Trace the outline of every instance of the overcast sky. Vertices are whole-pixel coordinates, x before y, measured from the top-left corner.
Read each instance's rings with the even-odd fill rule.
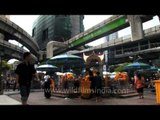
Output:
[[[39,15],[10,15],[10,20],[17,24],[18,25],[31,35],[32,35],[32,25],[33,23]],[[84,25],[85,29],[86,30],[95,25],[101,22],[111,16],[112,15],[85,15],[84,19],[83,23],[84,21]],[[9,40],[9,42],[10,42],[17,45],[21,46],[21,44],[17,43],[18,42],[11,40],[13,41]],[[95,44],[95,42],[90,43],[92,44],[88,44],[94,46],[98,44]],[[97,43],[100,43],[104,41],[103,38],[98,40],[102,41]],[[12,63],[14,60],[11,60],[11,62],[9,60],[9,63]],[[26,47],[25,49],[27,50]]]
[[[25,30],[31,35],[32,35],[32,25],[33,23],[39,15],[11,15],[10,18],[10,20],[14,22]],[[110,15],[85,15],[83,23],[84,23],[85,30],[86,30],[101,22],[106,19],[112,16]],[[143,23],[143,28],[146,29],[154,26],[159,24],[159,20],[157,16],[156,16],[152,19],[154,20],[148,21],[150,22]],[[130,27],[127,28],[118,32],[118,36],[120,37],[131,34],[131,32]],[[104,38],[100,38],[102,39],[98,39],[98,43],[97,41],[95,41],[89,44],[90,45],[94,46],[100,44],[104,42]]]
[[[34,22],[39,15],[11,15],[10,18],[10,20],[14,22],[25,30],[31,35],[32,33],[32,26],[33,20]],[[110,17],[112,15],[85,15],[84,19],[83,23],[84,21],[85,30],[97,24]]]
[[[25,30],[31,35],[32,35],[32,28],[33,20],[34,22],[39,15],[11,15],[10,18],[11,22],[12,21],[21,27]],[[84,19],[83,23],[84,21],[84,25],[85,29],[86,30],[97,24],[110,17],[112,15],[85,15]],[[93,42],[88,45],[90,45],[94,46],[97,45],[97,41]],[[100,38],[98,43],[100,44],[101,43],[104,41],[104,38]]]

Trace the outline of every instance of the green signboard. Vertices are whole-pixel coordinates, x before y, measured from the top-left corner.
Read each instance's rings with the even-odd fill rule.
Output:
[[[122,17],[117,19],[101,27],[94,31],[93,31],[90,33],[86,35],[81,37],[78,39],[74,41],[70,44],[70,47],[74,47],[79,45],[85,43],[89,42],[90,40],[103,34],[111,31],[112,30],[116,29],[116,28],[121,26],[125,24],[126,24],[126,17],[124,16]]]

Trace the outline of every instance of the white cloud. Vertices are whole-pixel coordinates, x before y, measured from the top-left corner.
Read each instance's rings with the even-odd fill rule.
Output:
[[[86,30],[101,22],[112,16],[113,15],[85,15],[84,20],[84,24],[85,30]],[[92,46],[96,46],[101,44],[105,42],[105,37],[104,37],[102,38],[101,38],[87,44],[88,45]]]
[[[9,40],[8,42],[18,46],[21,47],[22,45],[22,44],[14,40]]]
[[[16,61],[20,61],[16,59],[11,59],[6,63],[11,64],[12,64]]]
[[[10,15],[10,20],[12,21],[18,25],[31,35],[32,35],[32,25],[34,20],[36,20],[39,15]]]
[[[153,19],[144,23],[143,24],[143,29],[147,29],[151,27],[156,26],[160,24],[158,16],[154,16]]]
[[[33,22],[37,19],[39,15],[11,15],[10,18],[11,22],[12,21],[21,27],[27,32],[31,35],[32,35],[32,26]],[[106,19],[110,17],[112,15],[85,15],[84,19],[84,23],[85,29],[86,30],[101,22]],[[98,45],[104,42],[104,38],[101,38],[97,40],[88,44],[88,45],[92,45],[93,46]],[[14,43],[18,44],[15,42],[13,42],[14,45]]]
[[[84,22],[85,30],[86,30],[101,22],[112,16],[113,15],[85,15],[83,22]]]
[[[23,46],[23,50],[24,49],[27,51],[31,51],[29,49],[24,46],[20,43],[14,40],[9,40],[8,42],[10,43],[18,46],[21,47]]]

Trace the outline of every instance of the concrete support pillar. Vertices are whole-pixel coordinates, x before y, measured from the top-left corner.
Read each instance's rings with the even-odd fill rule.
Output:
[[[47,43],[47,49],[46,47],[47,53],[47,58],[49,58],[53,57],[53,41],[51,41]]]
[[[3,87],[2,74],[3,73],[2,68],[2,56],[3,52],[1,50],[0,57],[0,95],[4,94],[3,93]],[[4,36],[1,32],[0,34],[0,39],[3,40],[4,40]]]
[[[43,59],[44,54],[46,54],[46,51],[39,51],[39,61],[42,61]]]
[[[102,78],[103,76],[103,62],[100,62],[99,71]]]
[[[3,93],[3,83],[2,76],[3,78],[2,73],[3,73],[2,68],[2,62],[3,50],[0,51],[1,52],[0,55],[0,95],[4,94]],[[4,40],[5,37],[4,34],[0,33],[0,40]]]
[[[142,50],[141,49],[140,42],[138,42],[138,51]]]
[[[114,58],[116,54],[116,48],[114,48]]]
[[[131,28],[131,41],[142,39],[144,38],[143,28],[142,23],[141,17],[138,15],[128,15],[127,17],[129,21]]]
[[[2,73],[2,69],[0,72],[0,95],[4,94],[3,93],[3,84]]]
[[[124,52],[123,47],[121,48],[122,54],[124,54]]]
[[[42,59],[42,55],[43,56],[40,50],[39,52],[39,61],[43,60]]]
[[[151,44],[149,39],[148,41],[148,46],[149,50],[151,48]]]

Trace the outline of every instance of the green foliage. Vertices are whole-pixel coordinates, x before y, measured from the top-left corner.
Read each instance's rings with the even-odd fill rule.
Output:
[[[12,67],[12,65],[8,64],[7,61],[3,60],[0,62],[1,69],[4,70],[10,70]]]
[[[122,72],[125,66],[131,63],[124,63],[122,64],[117,66],[119,67],[115,68],[115,72]]]
[[[46,64],[46,61],[41,61],[39,65],[42,65]]]

